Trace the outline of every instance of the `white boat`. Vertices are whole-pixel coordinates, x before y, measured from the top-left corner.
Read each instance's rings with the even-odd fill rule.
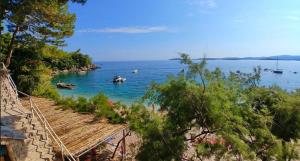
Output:
[[[138,73],[138,69],[136,69],[131,72],[135,74]]]
[[[123,83],[126,79],[127,78],[123,78],[120,76],[115,76],[113,79],[113,83]]]

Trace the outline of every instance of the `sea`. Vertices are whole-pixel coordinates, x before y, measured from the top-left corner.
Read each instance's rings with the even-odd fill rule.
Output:
[[[83,96],[89,98],[100,92],[104,93],[110,99],[114,101],[121,101],[126,104],[130,104],[141,99],[142,98],[152,82],[161,83],[167,80],[168,76],[173,75],[177,75],[183,69],[187,69],[186,65],[180,64],[180,61],[176,60],[166,60],[162,61],[131,61],[97,62],[95,63],[99,68],[95,70],[84,73],[74,73],[62,74],[55,76],[52,80],[53,87],[58,82],[72,83],[76,85],[75,89],[71,90],[63,89],[58,89],[61,95],[74,97]],[[278,61],[278,67],[284,71],[283,74],[275,74],[269,71],[264,71],[263,68],[276,69],[276,61],[270,60],[207,60],[207,69],[212,70],[218,67],[227,75],[231,72],[229,71],[235,72],[239,70],[241,72],[248,73],[252,72],[255,67],[260,66],[262,69],[260,86],[269,86],[276,85],[290,92],[300,87],[300,61]],[[113,84],[112,80],[115,75],[119,75],[127,79],[123,84]],[[136,68],[139,73],[132,73]]]

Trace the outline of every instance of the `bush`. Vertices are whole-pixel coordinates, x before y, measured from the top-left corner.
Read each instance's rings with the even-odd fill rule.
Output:
[[[52,86],[51,82],[51,78],[50,76],[51,70],[47,68],[44,69],[40,71],[43,71],[41,72],[39,77],[39,81],[36,87],[34,87],[32,94],[36,96],[42,96],[48,98],[50,98],[56,101],[58,101],[60,98],[60,96],[56,88]]]
[[[61,98],[57,103],[62,106],[63,109],[67,109],[70,108],[78,112],[87,112],[92,113],[99,117],[103,117],[108,119],[110,123],[122,123],[124,122],[124,118],[123,118],[114,110],[114,106],[110,105],[109,100],[103,93],[100,93],[90,99],[86,99],[85,97],[81,97],[81,96],[76,99],[69,97]],[[121,106],[124,107],[124,105]]]
[[[8,55],[6,55],[8,51],[7,52],[8,47],[11,37],[11,35],[7,33],[2,34],[4,33],[2,33],[0,36],[0,42],[2,46],[0,49],[0,54],[1,52],[0,57],[0,62],[5,62],[6,60],[6,56]],[[1,29],[1,25],[0,27]]]
[[[64,109],[64,110],[69,108],[74,109],[75,109],[76,105],[77,107],[77,102],[71,97],[63,97],[65,98],[61,98],[57,103],[60,105],[62,105],[62,109]]]
[[[31,95],[35,89],[39,84],[43,84],[46,81],[50,81],[50,71],[43,63],[39,54],[33,50],[31,49],[15,49],[13,60],[10,66],[12,77],[18,88],[21,91]]]
[[[91,98],[90,102],[95,111],[94,111],[97,116],[108,118],[110,122],[115,123],[119,123],[124,122],[124,119],[117,114],[118,113],[114,111],[113,107],[109,104],[109,99],[102,93],[100,93],[98,94],[92,98]]]
[[[92,110],[91,105],[88,100],[89,99],[84,98],[86,97],[79,96],[77,99],[77,104],[75,108],[76,111],[79,112],[93,112],[93,108]]]
[[[59,101],[60,97],[59,93],[58,93],[57,89],[56,89],[50,85],[48,85],[48,82],[44,82],[44,83],[39,84],[35,89],[33,92],[33,95],[38,96],[42,96],[44,97],[53,99],[55,101]]]

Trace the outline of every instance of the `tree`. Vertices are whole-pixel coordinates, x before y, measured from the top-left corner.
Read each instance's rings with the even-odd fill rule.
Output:
[[[10,34],[8,33],[5,34],[2,34],[0,37],[0,44],[2,44],[0,49],[0,62],[4,62],[6,59],[6,54],[3,53],[7,53],[8,45],[11,38]]]
[[[10,40],[7,52],[6,66],[9,67],[14,48],[15,48],[19,41],[23,46],[29,45],[36,44],[41,44],[48,43],[58,45],[63,45],[64,42],[63,39],[65,37],[71,36],[73,33],[75,18],[74,14],[69,13],[67,5],[68,0],[6,0],[8,1],[2,0],[0,6],[1,10],[0,17],[1,25],[4,20],[6,23],[8,32],[11,33],[11,40]],[[85,0],[72,0],[72,2],[85,3]],[[3,29],[1,28],[0,35]],[[0,48],[3,46],[1,44]]]
[[[193,62],[188,55],[182,54],[182,62],[188,66],[188,71],[180,73],[178,77],[170,77],[167,82],[160,84],[153,84],[145,97],[146,101],[158,104],[162,112],[157,114],[148,112],[141,105],[139,110],[134,109],[129,120],[131,127],[139,133],[143,139],[143,143],[137,156],[137,160],[194,160],[185,155],[188,143],[192,141],[194,145],[195,157],[201,160],[205,158],[214,156],[217,159],[225,158],[228,160],[261,160],[265,161],[270,160],[288,160],[296,157],[294,148],[294,144],[291,140],[295,142],[299,139],[300,125],[299,105],[300,99],[296,98],[297,93],[293,94],[284,91],[275,87],[268,88],[259,86],[260,72],[260,68],[255,68],[254,72],[249,74],[240,74],[232,73],[227,77],[218,68],[213,71],[208,71],[205,67],[205,60],[198,63]],[[141,118],[141,114],[144,119],[138,120],[135,118]]]
[[[14,55],[15,55],[13,59],[14,60],[11,65],[11,71],[12,75],[11,75],[17,86],[19,90],[29,94],[33,94],[32,93],[37,85],[41,83],[43,74],[44,75],[46,75],[50,76],[50,72],[47,72],[46,68],[42,61],[42,58],[38,53],[31,49],[19,49],[19,48],[14,51]]]
[[[79,52],[81,51],[79,50],[76,51],[71,53],[71,57],[74,62],[76,62],[76,66],[79,67],[87,67],[87,66],[92,64],[92,60],[91,59],[88,55],[85,55]]]

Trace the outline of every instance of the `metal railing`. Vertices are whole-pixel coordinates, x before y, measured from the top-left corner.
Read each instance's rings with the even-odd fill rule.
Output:
[[[18,91],[16,86],[10,75],[7,72],[7,77],[11,86],[13,89],[17,97],[17,98],[19,102],[18,95],[19,93],[29,98],[30,104],[30,112],[32,119],[36,115],[39,120],[43,125],[43,127],[45,131],[46,139],[48,138],[48,133],[49,133],[51,137],[56,143],[59,147],[60,147],[62,156],[62,160],[64,160],[64,157],[67,157],[67,159],[72,161],[76,161],[72,154],[63,143],[52,128],[49,123],[40,110],[37,106],[33,101],[30,95],[20,91]],[[4,64],[2,62],[3,70],[7,70]],[[65,154],[67,155],[64,155]]]
[[[21,94],[29,98],[30,104],[30,108],[32,116],[33,118],[35,114],[37,117],[43,125],[46,133],[48,130],[48,134],[49,133],[51,137],[56,143],[60,148],[61,149],[62,157],[66,156],[69,160],[76,161],[72,154],[63,143],[59,137],[57,135],[45,117],[37,106],[32,99],[30,95],[27,94],[20,91],[17,91]],[[46,138],[48,138],[47,132],[46,134]],[[65,153],[66,155],[63,154]]]
[[[2,69],[2,70],[7,72],[7,77],[9,81],[9,82],[13,89],[16,95],[16,99],[19,100],[18,97],[17,87],[16,86],[13,80],[8,72],[8,70],[4,64],[5,63],[1,63]]]

